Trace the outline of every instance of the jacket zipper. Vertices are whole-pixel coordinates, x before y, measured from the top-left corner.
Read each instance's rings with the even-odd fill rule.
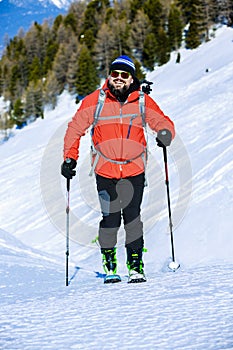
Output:
[[[119,102],[120,104],[120,116],[121,132],[121,155],[122,157],[123,149],[123,125],[122,110],[122,106],[121,102]],[[122,165],[121,164],[119,165],[120,171],[120,175],[122,179]]]

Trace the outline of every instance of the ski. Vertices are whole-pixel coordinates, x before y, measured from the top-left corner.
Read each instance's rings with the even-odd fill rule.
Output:
[[[133,271],[130,271],[128,279],[128,283],[139,283],[146,282],[146,278],[144,274],[145,273],[138,273],[137,271],[131,270]]]
[[[74,274],[71,277],[69,283],[74,279],[79,270],[83,270],[86,272],[84,273],[95,274],[96,279],[97,278],[99,278],[104,280],[104,284],[111,284],[121,282],[122,280],[120,276],[120,275],[112,273],[107,274],[96,271],[89,270],[79,266],[77,266],[76,265]],[[145,276],[144,273],[138,273],[137,271],[131,270],[128,276],[125,275],[124,277],[128,278],[128,283],[140,283],[145,282],[147,281]],[[126,278],[122,279],[125,280],[125,279]]]
[[[121,277],[117,274],[109,274],[111,275],[106,275],[104,278],[104,284],[116,283],[121,282]]]

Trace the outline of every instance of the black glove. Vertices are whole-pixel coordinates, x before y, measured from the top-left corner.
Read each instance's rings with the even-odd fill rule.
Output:
[[[61,173],[64,177],[68,179],[72,179],[72,177],[76,175],[76,171],[74,170],[77,164],[76,160],[75,160],[71,158],[67,158],[63,163],[61,167]]]
[[[157,140],[157,145],[160,147],[165,147],[170,146],[172,139],[172,135],[170,131],[166,129],[161,129],[163,130],[159,130],[158,134],[157,132],[156,142]]]

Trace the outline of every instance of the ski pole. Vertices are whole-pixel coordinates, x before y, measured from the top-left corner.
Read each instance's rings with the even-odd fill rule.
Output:
[[[69,253],[69,221],[70,201],[70,179],[67,179],[67,196],[66,213],[66,285],[67,287],[69,283],[68,276],[68,271]]]
[[[165,169],[165,181],[167,192],[167,202],[168,208],[169,222],[170,234],[171,242],[172,260],[169,264],[168,267],[172,270],[174,271],[177,270],[180,266],[175,260],[174,241],[173,236],[173,226],[172,221],[171,206],[170,195],[169,182],[168,169],[167,154],[167,150],[165,146],[163,148],[164,163]]]

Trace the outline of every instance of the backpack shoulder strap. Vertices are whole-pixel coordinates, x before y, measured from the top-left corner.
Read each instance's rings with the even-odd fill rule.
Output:
[[[94,116],[93,128],[97,123],[104,104],[106,97],[106,95],[103,89],[100,89],[98,100]],[[144,127],[146,126],[145,117],[145,96],[144,92],[140,90],[139,93],[139,108],[142,119],[143,128]]]
[[[147,127],[145,117],[146,117],[145,112],[145,95],[144,91],[140,90],[139,93],[139,107],[140,113],[142,120],[142,125],[144,129],[144,132],[146,140],[146,151],[145,155],[143,152],[142,157],[144,165],[145,181],[145,186],[149,185],[148,184],[147,179],[147,173],[146,168],[147,170],[148,151],[148,138]]]
[[[146,126],[145,117],[145,96],[144,92],[140,90],[139,93],[139,108],[142,119],[142,124],[144,128]]]
[[[106,95],[103,89],[100,89],[98,100],[95,112],[94,117],[93,127],[97,124],[99,116],[101,112],[105,101]]]

